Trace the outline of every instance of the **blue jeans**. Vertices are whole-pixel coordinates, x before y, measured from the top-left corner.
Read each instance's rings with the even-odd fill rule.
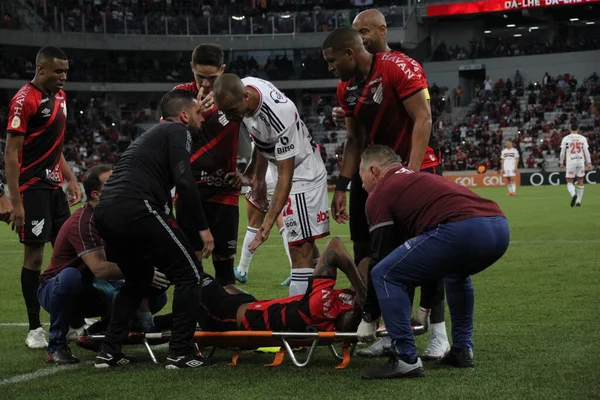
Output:
[[[112,306],[113,296],[108,295],[97,289],[89,282],[83,279],[82,273],[78,269],[72,268],[66,268],[54,277],[41,283],[38,292],[38,299],[41,305],[50,315],[50,326],[48,351],[53,352],[57,346],[66,345],[66,337],[68,333],[71,321],[87,317],[108,317]],[[148,305],[151,313],[156,313],[164,307],[167,301],[167,294],[163,292],[149,298]]]
[[[497,261],[505,253],[509,243],[509,229],[507,220],[503,217],[473,217],[461,221],[443,224],[435,228],[407,241],[393,251],[373,268],[371,276],[388,333],[394,341],[397,351],[402,358],[413,360],[417,358],[416,348],[410,322],[411,314],[410,290],[425,283],[443,278],[445,283],[447,300],[451,315],[453,347],[460,348],[472,348],[474,292],[470,276],[482,271]]]

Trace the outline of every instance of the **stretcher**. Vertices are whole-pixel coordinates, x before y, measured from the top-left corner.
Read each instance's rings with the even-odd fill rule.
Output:
[[[211,358],[217,349],[224,349],[233,350],[234,354],[229,365],[236,366],[243,351],[247,351],[267,347],[279,347],[272,362],[265,366],[274,367],[283,364],[286,353],[296,367],[306,367],[312,360],[318,346],[327,346],[333,356],[339,363],[335,369],[347,368],[358,342],[357,332],[284,332],[262,331],[236,331],[218,332],[196,331],[193,340],[202,356]],[[159,332],[157,333],[130,333],[127,343],[143,345],[154,363],[159,363],[151,346],[168,343],[172,332]],[[99,343],[104,340],[104,335],[90,335],[85,338],[90,342]],[[415,335],[423,334],[426,330],[422,326],[412,328]],[[378,338],[388,336],[387,331],[383,329],[376,332]],[[298,356],[305,352],[303,359]]]

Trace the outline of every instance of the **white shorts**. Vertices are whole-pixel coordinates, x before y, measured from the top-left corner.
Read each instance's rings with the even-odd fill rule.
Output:
[[[265,180],[267,188],[267,199],[269,203],[271,203],[276,184],[277,183],[276,179],[273,175],[270,167],[265,176]],[[251,188],[249,188],[246,193],[245,196],[249,204],[262,211],[260,207],[256,204],[253,198]]]
[[[504,177],[515,177],[516,175],[515,171],[513,170],[505,170],[503,176]]]
[[[585,166],[583,165],[576,165],[572,166],[567,166],[566,171],[566,178],[584,177],[585,175]]]
[[[320,185],[301,193],[291,194],[282,212],[288,243],[290,246],[302,244],[307,241],[316,239],[328,236],[330,232],[329,207],[329,203],[327,189],[327,182],[325,181]]]

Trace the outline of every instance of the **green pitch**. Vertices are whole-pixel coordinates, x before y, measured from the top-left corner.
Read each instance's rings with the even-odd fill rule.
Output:
[[[243,353],[237,367],[226,366],[232,352],[216,351],[217,366],[192,371],[168,371],[160,366],[153,365],[141,349],[126,348],[127,353],[139,360],[136,364],[113,370],[95,370],[91,364],[95,354],[70,346],[83,363],[66,369],[44,364],[44,350],[29,350],[23,344],[28,327],[9,325],[27,321],[19,282],[22,248],[6,225],[0,226],[0,371],[0,399],[184,399],[197,398],[218,399],[325,398],[340,399],[399,398],[422,399],[446,399],[600,398],[600,326],[597,320],[600,288],[600,218],[600,186],[587,185],[582,208],[570,208],[566,187],[519,188],[518,197],[506,197],[506,189],[483,189],[479,193],[498,202],[509,218],[512,238],[509,250],[500,262],[474,278],[476,297],[474,342],[476,367],[472,370],[447,369],[427,362],[425,379],[376,382],[359,380],[360,370],[384,361],[354,358],[346,370],[334,370],[336,363],[325,349],[320,349],[313,364],[304,369],[297,369],[287,359],[280,368],[266,368],[272,356],[253,353]],[[288,290],[278,285],[290,274],[278,231],[273,230],[270,239],[255,255],[245,289],[261,300],[286,296]],[[332,232],[349,244],[348,228],[332,222]],[[245,201],[241,201],[240,245],[245,231]],[[426,346],[426,336],[421,336],[417,342],[420,352]],[[167,354],[163,346],[155,352],[163,361]],[[206,271],[213,273],[212,265],[206,264]],[[47,314],[42,310],[43,321],[48,322]],[[45,259],[51,255],[48,247]]]

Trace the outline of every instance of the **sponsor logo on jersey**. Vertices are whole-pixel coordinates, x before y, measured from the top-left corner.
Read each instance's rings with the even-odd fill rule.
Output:
[[[272,98],[274,102],[278,104],[283,103],[287,103],[288,99],[280,92],[276,90],[272,90],[270,93],[270,97]]]
[[[203,185],[219,187],[230,187],[229,183],[224,179],[225,171],[222,169],[220,169],[215,172],[209,173],[205,171],[201,171],[200,180],[196,182]]]
[[[55,182],[61,182],[61,177],[58,164],[57,164],[53,170],[49,169],[46,169],[46,180],[52,181]]]
[[[266,116],[261,112],[259,114],[259,118],[264,122],[266,126],[270,128],[271,125]]]
[[[389,61],[393,62],[404,72],[408,79],[411,79],[415,77],[419,78],[422,76],[421,71],[419,65],[416,61],[409,57],[393,53],[384,53],[381,59],[383,61]]]
[[[21,120],[19,116],[14,116],[12,121],[11,124],[11,128],[15,129],[19,128],[21,124]]]
[[[286,220],[285,223],[285,227],[288,228],[297,227],[298,224],[297,223],[295,220],[289,220],[291,221]]]

